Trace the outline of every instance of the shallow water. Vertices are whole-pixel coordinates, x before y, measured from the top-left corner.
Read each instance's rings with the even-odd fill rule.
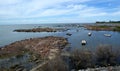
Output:
[[[109,46],[114,48],[112,49],[116,49],[119,50],[120,44],[119,39],[120,41],[120,32],[104,31],[97,31],[85,30],[87,29],[81,26],[83,25],[79,24],[63,24],[59,25],[61,24],[43,25],[37,24],[35,25],[0,25],[0,47],[7,45],[16,41],[24,40],[25,39],[41,37],[50,36],[61,36],[67,38],[69,43],[70,43],[70,48],[66,48],[66,50],[70,50],[71,51],[77,48],[93,50],[93,52],[96,48],[97,47],[101,45],[104,45]],[[14,58],[4,59],[0,59],[0,68],[5,67],[9,68],[10,67],[16,64],[20,64],[24,65],[24,67],[28,68],[28,70],[32,68],[33,64],[29,63],[26,63],[26,59],[27,61],[29,57],[25,55],[24,56],[19,58],[16,58],[12,57]],[[39,27],[46,27],[61,28],[70,29],[66,31],[56,32],[39,32],[35,33],[31,32],[28,33],[24,32],[13,32],[13,30],[18,29],[34,28],[38,28]],[[87,44],[84,46],[81,45],[81,42],[83,39],[87,41]],[[105,37],[104,34],[110,34],[113,36],[109,37]],[[72,35],[70,36],[66,35],[66,33],[71,33]],[[87,35],[89,34],[87,33],[92,32],[92,35],[90,36]]]
[[[71,47],[72,49],[86,47],[86,48],[94,50],[97,46],[102,45],[106,45],[116,48],[114,49],[118,49],[120,46],[120,41],[119,43],[120,37],[120,32],[104,31],[96,31],[86,30],[86,29],[82,27],[78,27],[78,25],[74,24],[54,24],[50,25],[49,23],[49,25],[45,24],[46,25],[34,24],[29,25],[31,24],[27,25],[0,25],[0,46],[2,46],[7,45],[16,41],[32,38],[40,37],[49,36],[61,36],[67,38],[68,38],[69,43],[71,43]],[[69,29],[69,30],[61,32],[41,32],[33,33],[31,32],[32,33],[20,32],[14,32],[12,31],[16,29],[20,29],[25,28],[23,29],[30,28],[35,28],[37,27],[49,27],[60,28],[64,28]],[[87,44],[84,46],[81,45],[81,40],[83,40],[83,39],[87,41]],[[105,37],[104,34],[110,34],[113,36],[109,37]],[[88,32],[92,32],[92,36],[88,36]],[[66,33],[70,33],[72,34],[71,36],[67,36]],[[80,24],[79,24],[80,26],[82,25]]]

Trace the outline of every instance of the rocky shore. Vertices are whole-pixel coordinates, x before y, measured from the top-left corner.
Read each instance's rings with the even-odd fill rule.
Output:
[[[67,46],[67,42],[68,43],[66,39],[61,37],[57,37],[49,36],[50,37],[36,38],[32,38],[19,41],[16,41],[16,42],[1,48],[0,49],[0,57],[2,57],[6,55],[7,56],[15,55],[27,52],[28,51],[29,51],[40,54],[41,56],[45,56],[49,54],[50,49],[57,49],[55,48],[60,49],[61,49],[65,47],[66,44]]]
[[[19,41],[17,41],[15,42],[0,48],[0,59],[4,59],[8,58],[8,59],[15,56],[18,57],[27,53],[28,53],[32,56],[31,59],[29,59],[30,62],[37,61],[38,61],[37,63],[39,63],[39,62],[38,59],[49,59],[47,60],[55,58],[56,54],[60,52],[61,49],[66,48],[64,47],[68,44],[67,39],[66,39],[62,37],[58,37],[48,36],[50,37],[36,38],[32,38]]]
[[[104,67],[94,68],[90,68],[78,70],[79,71],[119,71],[120,70],[120,66],[107,66],[109,67]]]

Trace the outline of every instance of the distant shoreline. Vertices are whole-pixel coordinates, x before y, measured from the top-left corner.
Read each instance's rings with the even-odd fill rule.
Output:
[[[97,24],[101,23],[99,24],[105,24],[103,23],[108,24],[120,24],[120,21],[111,21],[111,20],[107,22],[105,21],[96,21],[96,25]]]
[[[101,24],[96,24],[90,25],[88,24],[83,26],[89,30],[104,31],[116,31],[120,32],[120,24],[111,24],[113,23],[108,24],[102,23],[104,24],[99,23]]]

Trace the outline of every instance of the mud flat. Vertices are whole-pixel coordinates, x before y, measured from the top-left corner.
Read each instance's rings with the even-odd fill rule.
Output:
[[[54,58],[55,56],[55,54],[59,53],[61,49],[65,48],[65,47],[68,43],[66,38],[60,37],[48,36],[50,37],[36,38],[32,38],[19,41],[17,41],[15,42],[0,48],[0,60],[4,60],[7,59],[9,61],[11,57],[18,57],[18,58],[25,54],[29,54],[30,56],[29,60],[27,61],[39,63],[41,59],[49,59],[47,60]],[[11,67],[13,70],[15,70],[13,69],[17,67],[15,67],[14,66],[17,66],[15,65],[13,66]],[[18,66],[20,64],[16,65]],[[4,65],[3,67],[5,68]],[[1,67],[0,69],[1,71]],[[24,67],[23,69],[25,69]]]

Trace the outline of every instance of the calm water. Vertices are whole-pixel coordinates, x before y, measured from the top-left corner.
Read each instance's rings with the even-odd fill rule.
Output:
[[[18,41],[26,39],[39,37],[52,36],[61,36],[67,38],[68,38],[69,44],[70,42],[70,48],[71,46],[70,50],[73,50],[77,48],[82,48],[91,50],[95,50],[97,46],[104,45],[112,47],[115,49],[119,49],[120,45],[120,32],[104,31],[96,31],[86,30],[86,29],[82,27],[78,27],[78,25],[74,25],[68,24],[66,25],[0,25],[0,47],[7,45],[16,41]],[[29,71],[35,64],[27,61],[29,58],[29,56],[25,54],[21,57],[17,58],[16,57],[12,57],[7,59],[0,59],[0,68],[8,68],[17,64],[24,67],[25,68]],[[13,30],[18,29],[35,28],[37,27],[45,27],[62,28],[69,29],[69,30],[61,32],[51,32],[53,33],[49,32],[50,33],[46,32],[31,33],[19,32],[13,32]],[[81,40],[83,40],[83,39],[87,41],[87,44],[84,46],[81,45]],[[113,36],[109,37],[105,37],[104,34],[110,34]],[[88,32],[92,32],[92,36],[88,36]],[[72,34],[71,36],[67,36],[66,33],[70,33]],[[69,62],[69,59],[65,60]],[[80,24],[79,26],[81,26]]]
[[[0,25],[0,47],[7,45],[13,42],[26,39],[31,38],[41,37],[48,36],[61,36],[67,38],[68,38],[69,43],[71,43],[71,49],[80,48],[85,47],[89,49],[94,50],[97,46],[101,45],[105,45],[114,47],[115,49],[119,49],[120,45],[120,32],[104,31],[96,31],[86,30],[85,28],[81,27],[79,27],[76,25],[67,24],[67,25],[41,25],[35,24],[37,25]],[[30,28],[35,28],[37,27],[49,27],[60,28],[64,28],[69,29],[69,30],[62,32],[51,32],[53,33],[49,32],[50,33],[44,32],[32,33],[18,32],[14,32],[12,31],[16,29],[20,29],[25,28],[23,29]],[[83,46],[81,44],[81,40],[83,40],[84,38],[87,42],[87,45]],[[110,34],[113,36],[109,37],[105,37],[104,34]],[[88,32],[92,32],[92,36],[88,36]],[[66,33],[70,33],[72,34],[71,36],[67,36]]]

